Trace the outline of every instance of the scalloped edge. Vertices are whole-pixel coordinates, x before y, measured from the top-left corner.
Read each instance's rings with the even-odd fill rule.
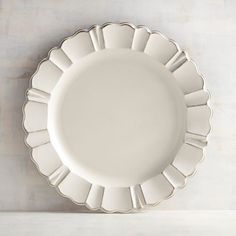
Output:
[[[185,187],[188,181],[188,179],[195,175],[198,167],[200,163],[204,160],[205,156],[205,148],[202,148],[202,156],[198,163],[196,164],[194,169],[191,174],[187,175],[184,179],[184,183],[180,186],[174,187],[170,194],[163,199],[153,204],[145,204],[140,208],[136,208],[132,207],[129,209],[124,211],[114,210],[108,210],[102,207],[94,208],[90,206],[87,202],[83,203],[79,203],[74,200],[69,196],[64,195],[59,189],[58,186],[51,184],[47,175],[42,174],[40,170],[37,162],[33,159],[32,152],[33,148],[28,144],[26,140],[28,135],[28,131],[26,129],[24,125],[26,115],[25,112],[25,107],[29,100],[28,101],[27,95],[28,91],[32,88],[32,81],[35,75],[37,74],[42,63],[50,59],[50,55],[52,51],[56,49],[60,49],[64,42],[69,39],[72,38],[81,32],[88,32],[98,26],[102,28],[114,24],[122,26],[125,25],[130,27],[135,30],[136,29],[143,28],[150,34],[158,34],[165,39],[175,45],[178,51],[183,51],[175,41],[169,38],[160,32],[155,30],[151,30],[147,27],[143,25],[139,25],[135,26],[134,24],[126,22],[117,23],[115,22],[108,22],[101,25],[94,24],[87,29],[80,29],[71,35],[62,40],[59,45],[50,49],[46,57],[41,60],[38,64],[36,70],[31,77],[29,81],[29,86],[25,93],[25,102],[23,103],[22,110],[23,116],[22,123],[22,127],[24,131],[25,135],[24,140],[25,145],[28,147],[30,153],[30,157],[37,169],[39,174],[45,178],[50,186],[54,187],[59,195],[70,200],[75,204],[79,206],[84,206],[93,211],[101,211],[107,213],[121,213],[138,212],[144,209],[157,206],[162,202],[170,198],[174,195],[176,191]],[[191,59],[188,54],[186,56],[188,61],[192,63],[196,69],[196,71],[203,83],[203,87],[202,90],[208,93],[209,97],[206,104],[210,111],[210,116],[208,121],[209,125],[209,130],[206,135],[207,142],[212,129],[211,122],[213,114],[210,103],[211,94],[205,87],[205,79],[201,73],[200,73],[198,68],[195,62]],[[159,173],[163,175],[163,172]]]

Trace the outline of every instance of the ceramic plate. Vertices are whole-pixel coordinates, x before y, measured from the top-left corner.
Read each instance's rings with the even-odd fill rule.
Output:
[[[206,144],[206,138],[210,130],[209,119],[211,113],[207,104],[208,100],[208,94],[204,89],[203,79],[199,74],[194,63],[190,60],[186,52],[181,50],[178,45],[158,32],[153,32],[145,27],[124,23],[118,24],[108,23],[101,26],[96,25],[87,30],[80,30],[70,37],[64,40],[60,46],[51,50],[47,58],[40,63],[36,72],[32,77],[30,88],[27,92],[27,99],[24,109],[24,125],[27,135],[26,141],[32,152],[32,158],[41,173],[49,178],[50,183],[56,187],[62,195],[67,197],[77,204],[83,204],[93,210],[100,209],[109,212],[123,212],[155,205],[173,195],[175,189],[185,186],[186,178],[194,173],[196,166],[203,157],[203,148]]]

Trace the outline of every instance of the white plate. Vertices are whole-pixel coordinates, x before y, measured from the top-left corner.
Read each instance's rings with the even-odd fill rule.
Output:
[[[64,40],[60,47],[52,49],[46,59],[40,63],[38,68],[32,79],[32,85],[27,94],[27,101],[24,107],[24,126],[28,134],[26,141],[32,150],[32,157],[42,174],[48,176],[49,181],[65,196],[78,204],[83,204],[92,209],[101,209],[108,212],[124,212],[134,209],[139,209],[149,205],[154,205],[171,196],[176,188],[183,187],[188,176],[192,175],[198,162],[202,159],[203,153],[202,149],[206,144],[206,137],[210,130],[209,119],[211,113],[207,104],[208,94],[203,88],[203,81],[194,64],[189,58],[185,51],[180,50],[176,43],[157,32],[152,32],[144,27],[137,27],[128,23],[117,24],[109,23],[102,26],[94,26],[87,30],[80,30],[72,36]]]

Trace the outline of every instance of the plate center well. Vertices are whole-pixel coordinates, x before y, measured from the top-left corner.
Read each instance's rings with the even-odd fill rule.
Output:
[[[49,104],[48,127],[51,141],[63,163],[73,172],[93,183],[105,186],[128,186],[141,183],[163,171],[167,165],[173,161],[176,153],[183,142],[186,123],[186,108],[183,95],[178,86],[172,74],[161,64],[146,54],[125,49],[110,50],[109,49],[93,53],[79,60],[70,67],[63,75],[53,91]]]

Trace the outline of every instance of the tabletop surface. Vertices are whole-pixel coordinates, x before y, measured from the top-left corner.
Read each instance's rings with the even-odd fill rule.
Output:
[[[118,236],[122,235],[129,236],[133,236],[137,235],[142,236],[155,236],[159,235],[170,236],[198,236],[202,235],[211,236],[216,236],[220,235],[234,236],[236,231],[236,227],[235,223],[236,219],[236,212],[228,211],[224,212],[220,211],[215,212],[213,211],[156,211],[155,212],[132,214],[109,214],[63,213],[0,213],[0,231],[1,235],[14,236],[24,235],[44,236],[53,235],[62,236],[66,235],[67,236],[81,235],[86,236],[96,235],[100,236]]]
[[[177,42],[180,46],[186,50],[198,65],[200,72],[204,75],[207,89],[211,92],[211,105],[213,112],[211,133],[209,137],[209,143],[205,151],[205,159],[199,166],[196,175],[190,179],[186,187],[180,191],[172,198],[156,207],[156,211],[170,210],[179,211],[208,210],[236,210],[236,102],[235,54],[236,50],[236,1],[230,0],[207,0],[203,1],[187,0],[176,1],[166,0],[140,0],[136,1],[128,0],[109,0],[88,1],[78,0],[63,1],[50,0],[46,1],[0,0],[0,187],[0,211],[42,211],[87,212],[86,208],[77,206],[66,199],[59,196],[56,192],[37,171],[29,157],[29,153],[23,142],[24,134],[22,127],[22,106],[29,79],[36,69],[37,64],[45,57],[51,48],[58,45],[60,41],[80,28],[86,28],[94,24],[101,24],[105,22],[131,22],[137,25],[141,24],[160,31]]]

